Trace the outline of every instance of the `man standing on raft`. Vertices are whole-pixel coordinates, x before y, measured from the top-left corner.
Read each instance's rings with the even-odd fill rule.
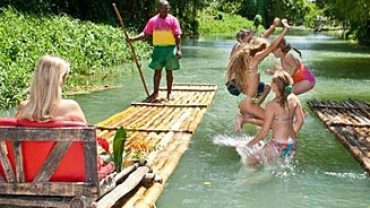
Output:
[[[128,41],[132,41],[141,40],[151,35],[154,47],[152,55],[152,60],[149,67],[155,70],[154,79],[154,90],[152,94],[145,100],[148,102],[155,102],[157,99],[161,77],[162,69],[165,68],[166,69],[167,91],[167,99],[171,98],[172,85],[173,81],[173,77],[172,70],[176,70],[180,68],[179,60],[182,56],[181,47],[181,30],[179,22],[175,17],[168,13],[170,6],[168,1],[164,0],[159,0],[158,7],[159,13],[150,19],[147,23],[143,31],[138,35],[134,37],[129,37]],[[175,45],[176,47],[176,52],[174,53]]]

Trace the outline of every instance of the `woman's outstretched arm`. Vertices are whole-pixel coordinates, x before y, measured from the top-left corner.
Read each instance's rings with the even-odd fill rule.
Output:
[[[283,39],[285,35],[290,27],[285,18],[284,20],[283,18],[282,23],[284,27],[279,36],[274,39],[271,44],[266,47],[265,49],[260,52],[257,53],[254,57],[254,59],[258,62],[262,61],[262,60],[270,54],[280,43]]]

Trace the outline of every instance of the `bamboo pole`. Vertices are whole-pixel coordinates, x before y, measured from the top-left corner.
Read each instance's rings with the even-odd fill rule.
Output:
[[[146,166],[142,166],[137,168],[135,172],[131,173],[128,177],[123,183],[118,185],[117,187],[107,194],[94,204],[94,208],[109,208],[113,206],[116,202],[128,193],[137,186],[149,171],[149,168]]]
[[[127,202],[121,207],[124,208],[132,208],[136,207],[134,206],[135,204],[138,200],[143,198],[145,193],[147,190],[147,188],[146,188],[142,186],[141,186],[131,198],[127,200]]]
[[[143,73],[141,69],[141,67],[137,57],[136,52],[134,47],[130,41],[128,41],[129,37],[128,33],[124,24],[124,22],[121,16],[115,3],[112,4],[115,12],[120,24],[123,31],[126,37],[126,39],[131,50],[131,52],[134,58],[137,68],[139,72],[142,83],[144,87],[145,91],[147,95],[148,96],[149,96],[149,92],[144,78]]]

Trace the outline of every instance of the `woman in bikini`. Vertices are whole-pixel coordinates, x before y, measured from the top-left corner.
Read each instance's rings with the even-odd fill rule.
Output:
[[[258,101],[256,98],[258,85],[260,81],[260,76],[258,70],[259,63],[267,57],[279,44],[290,27],[285,19],[282,22],[284,27],[279,36],[274,39],[270,45],[265,39],[259,38],[252,41],[241,50],[237,52],[232,56],[227,69],[227,77],[230,81],[234,77],[237,88],[246,96],[241,102],[239,106],[241,114],[237,115],[234,122],[234,131],[241,134],[241,127],[248,119],[252,118],[254,119],[253,123],[263,123],[264,117],[265,119],[264,109],[257,105]]]
[[[289,53],[291,49],[295,50],[301,57],[301,52],[294,48],[283,39],[277,48],[273,52],[274,56],[281,59],[281,64],[282,68],[286,71],[292,76],[293,80],[293,94],[299,95],[304,93],[310,90],[315,86],[316,82],[315,78],[310,70],[309,71],[301,61],[301,60],[295,57],[290,53]]]
[[[282,70],[276,72],[272,81],[272,89],[275,94],[275,98],[267,104],[265,112],[265,121],[261,129],[256,136],[246,143],[241,144],[251,147],[266,137],[272,128],[272,140],[254,154],[249,157],[247,163],[251,165],[272,160],[279,157],[286,157],[291,156],[295,153],[296,147],[296,134],[303,125],[304,117],[301,104],[297,96],[292,93],[292,79],[288,73]]]

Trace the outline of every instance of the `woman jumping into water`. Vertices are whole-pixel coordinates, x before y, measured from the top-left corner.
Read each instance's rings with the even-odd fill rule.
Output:
[[[316,82],[315,78],[310,70],[309,71],[301,61],[301,60],[293,56],[289,51],[292,49],[296,51],[301,57],[301,52],[294,48],[283,39],[277,48],[273,52],[275,57],[280,58],[281,60],[282,69],[288,72],[292,76],[293,80],[293,94],[299,95],[304,93],[310,90],[315,86]]]
[[[293,81],[288,73],[284,71],[277,71],[274,76],[272,82],[272,89],[275,94],[275,98],[267,104],[265,112],[265,121],[261,129],[256,136],[246,143],[241,144],[251,147],[267,136],[271,128],[272,130],[272,140],[254,154],[249,157],[247,163],[251,165],[272,160],[279,157],[284,157],[291,156],[295,153],[296,147],[296,134],[302,126],[304,121],[304,117],[302,107],[298,98],[295,94],[292,93],[292,85]]]
[[[284,28],[278,37],[277,36],[269,46],[268,42],[264,39],[258,38],[247,45],[233,55],[228,65],[227,72],[227,78],[231,79],[234,75],[236,85],[241,91],[245,96],[245,97],[241,102],[239,106],[241,114],[238,114],[235,119],[234,126],[234,131],[241,133],[241,126],[245,123],[246,119],[252,118],[255,119],[255,123],[262,122],[265,118],[264,109],[257,105],[258,100],[256,100],[257,90],[260,79],[258,68],[259,63],[267,57],[278,45],[281,41],[288,30],[289,26],[286,19],[282,20]]]

